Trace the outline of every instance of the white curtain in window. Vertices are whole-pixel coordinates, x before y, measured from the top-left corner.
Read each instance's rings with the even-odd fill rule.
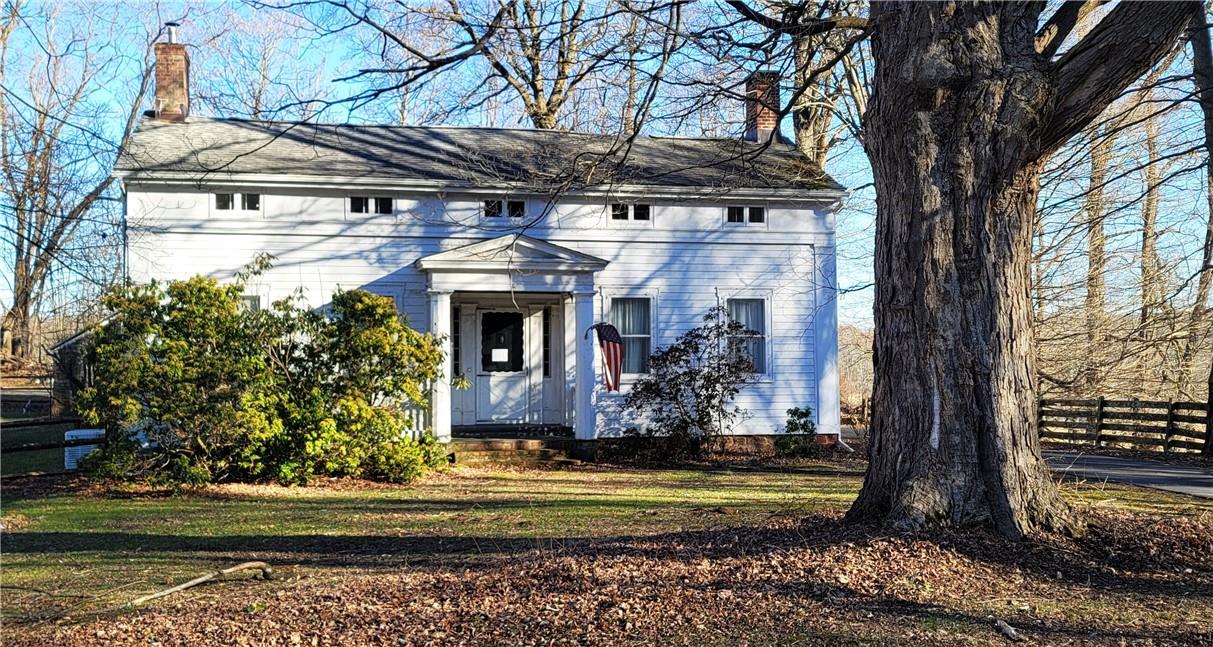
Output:
[[[622,369],[624,373],[647,373],[649,356],[651,351],[651,323],[650,300],[646,298],[620,298],[611,300],[612,323],[619,331],[623,339],[624,348]]]
[[[750,357],[756,372],[765,374],[765,302],[761,299],[730,299],[727,303],[728,313],[730,318],[746,327],[751,332],[733,341]]]

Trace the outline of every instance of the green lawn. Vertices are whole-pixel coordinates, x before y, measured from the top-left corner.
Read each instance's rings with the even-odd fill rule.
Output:
[[[34,472],[59,472],[63,470],[63,450],[58,448],[32,451],[8,451],[12,448],[31,443],[40,443],[62,441],[64,431],[83,427],[80,422],[12,427],[9,423],[0,427],[0,475],[24,474]]]
[[[27,636],[34,645],[67,616],[68,645],[82,622],[122,623],[106,618],[128,600],[239,561],[259,559],[272,563],[280,577],[269,583],[226,583],[189,591],[154,607],[167,631],[179,631],[183,606],[198,602],[255,613],[288,595],[311,601],[325,591],[374,589],[371,599],[399,590],[398,578],[424,578],[414,587],[438,586],[433,578],[454,577],[442,592],[484,575],[490,584],[528,576],[548,566],[519,566],[551,554],[556,569],[597,562],[603,545],[624,555],[687,544],[710,557],[719,542],[734,542],[745,555],[770,542],[785,551],[812,550],[812,558],[845,565],[857,556],[844,552],[831,557],[835,541],[798,537],[801,518],[820,519],[827,524],[849,505],[861,483],[862,465],[822,463],[781,471],[754,469],[634,469],[585,467],[565,470],[458,470],[410,487],[384,487],[340,482],[320,487],[224,486],[189,495],[67,489],[40,491],[7,483],[3,493],[2,583],[5,588],[1,609],[7,637]],[[1209,518],[1211,502],[1131,488],[1066,484],[1067,496],[1088,510],[1141,513],[1175,519]],[[922,613],[901,624],[897,635],[914,643],[915,631],[941,637],[989,628],[980,612],[953,602],[954,611]],[[942,584],[899,583],[913,573],[892,572],[885,594],[906,589],[892,598],[898,605],[928,600]],[[1127,605],[1124,597],[1066,600],[1042,589],[1038,605],[1062,605],[1045,613],[1066,617],[1093,604]],[[757,620],[742,634],[782,642],[800,630]],[[674,562],[691,575],[670,577],[670,583],[694,580],[701,560],[677,554],[640,568],[640,572]],[[726,558],[709,557],[717,577],[736,566]],[[833,587],[832,565],[795,579],[822,577]],[[710,634],[729,645],[727,626]],[[1132,604],[1159,605],[1153,593]],[[1207,580],[1193,588],[1208,601]],[[1033,586],[1053,586],[1048,571]],[[960,549],[967,570],[975,557]],[[509,604],[530,604],[529,598],[509,599]],[[585,550],[586,558],[568,557]],[[535,588],[550,593],[550,584]],[[1171,621],[1188,622],[1186,614]]]
[[[488,555],[586,538],[655,533],[763,520],[773,515],[799,515],[815,509],[842,508],[855,496],[861,473],[820,466],[786,473],[717,470],[616,470],[512,471],[466,470],[434,477],[414,487],[353,486],[305,488],[240,485],[219,486],[199,495],[54,494],[25,499],[4,499],[3,513],[24,527],[4,537],[4,584],[100,595],[103,603],[111,586],[122,585],[118,600],[161,588],[165,581],[214,569],[251,555],[277,563],[327,569],[345,560],[363,566],[372,561],[387,566],[414,559],[416,552],[430,558],[452,554]],[[83,570],[67,567],[69,563],[89,565]]]

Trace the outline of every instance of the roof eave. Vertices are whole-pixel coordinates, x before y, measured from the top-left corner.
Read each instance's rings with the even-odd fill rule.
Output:
[[[447,180],[346,176],[323,176],[296,174],[231,173],[221,172],[202,174],[191,172],[163,171],[139,171],[115,168],[113,175],[127,185],[170,185],[191,184],[201,188],[211,186],[249,186],[295,188],[359,189],[368,190],[442,192],[493,195],[512,192],[546,194],[551,190],[524,183],[503,182],[493,185]],[[675,186],[652,184],[620,183],[616,184],[564,190],[561,195],[629,198],[633,197],[686,199],[735,198],[816,202],[836,202],[846,197],[847,191],[839,186],[804,188],[787,188],[704,186]]]

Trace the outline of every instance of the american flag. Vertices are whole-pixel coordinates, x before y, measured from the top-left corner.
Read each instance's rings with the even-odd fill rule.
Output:
[[[591,328],[596,333],[603,357],[604,369],[604,383],[608,391],[619,391],[623,357],[623,340],[616,327],[611,324],[603,322],[595,324]]]

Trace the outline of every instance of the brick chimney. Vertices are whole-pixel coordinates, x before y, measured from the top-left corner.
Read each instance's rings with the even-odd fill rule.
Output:
[[[184,121],[189,114],[190,61],[185,45],[177,42],[177,23],[170,22],[165,24],[167,31],[167,42],[159,42],[154,45],[155,60],[154,67],[154,114],[157,119],[176,122]]]
[[[773,131],[778,131],[779,126],[780,92],[779,88],[780,76],[778,72],[769,70],[760,70],[752,73],[746,80],[746,127],[743,139],[751,141],[768,141]]]

